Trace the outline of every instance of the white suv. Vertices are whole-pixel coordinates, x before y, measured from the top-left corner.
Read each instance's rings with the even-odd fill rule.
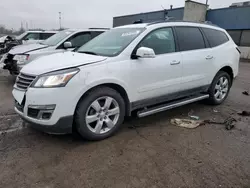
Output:
[[[164,22],[162,23],[137,24],[114,28],[100,35],[73,52],[66,52],[42,57],[25,66],[21,71],[14,86],[13,95],[16,102],[15,110],[24,120],[31,123],[34,128],[50,133],[70,133],[75,129],[87,140],[101,140],[114,134],[120,128],[125,116],[129,116],[135,111],[139,117],[142,117],[200,100],[207,99],[213,104],[221,104],[227,97],[233,81],[238,73],[240,51],[226,31],[218,27],[205,24],[182,22]]]

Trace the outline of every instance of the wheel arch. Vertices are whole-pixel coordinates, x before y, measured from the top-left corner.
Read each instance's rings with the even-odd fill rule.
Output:
[[[101,87],[108,87],[113,89],[119,93],[122,97],[124,99],[125,105],[125,110],[126,110],[125,114],[126,116],[130,116],[131,114],[131,110],[130,101],[127,93],[124,87],[119,84],[110,82],[111,83],[105,83],[99,84],[92,86],[85,91],[80,97],[75,108],[76,111],[78,105],[83,98],[90,92],[95,89]]]
[[[229,66],[225,66],[221,68],[218,72],[220,71],[224,71],[224,72],[228,73],[231,79],[231,85],[233,83],[234,75],[233,69]]]

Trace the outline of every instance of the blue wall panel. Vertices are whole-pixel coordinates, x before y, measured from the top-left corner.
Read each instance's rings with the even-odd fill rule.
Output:
[[[157,21],[164,20],[165,14],[164,15],[164,10],[160,11],[150,12],[137,14],[124,16],[116,17],[113,18],[113,27],[121,26],[124,25],[131,24],[136,21],[141,19],[146,23]],[[170,17],[174,17],[175,19],[182,20],[183,18],[184,12],[184,8],[176,8],[178,9],[167,10],[168,12],[168,16]]]
[[[225,29],[250,29],[250,8],[249,6],[247,7],[242,7],[236,8],[236,7],[220,9],[210,10],[207,13],[207,20],[212,22],[212,23],[217,25]]]

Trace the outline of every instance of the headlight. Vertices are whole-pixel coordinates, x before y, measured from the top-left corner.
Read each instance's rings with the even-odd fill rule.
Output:
[[[79,72],[79,69],[77,68],[71,68],[73,69],[68,69],[60,71],[57,71],[50,73],[39,76],[34,82],[31,87],[45,88],[58,87],[63,87],[69,82],[71,78]]]
[[[17,64],[22,64],[26,62],[29,58],[29,55],[28,54],[25,54],[21,55],[15,55],[13,59],[17,61]]]

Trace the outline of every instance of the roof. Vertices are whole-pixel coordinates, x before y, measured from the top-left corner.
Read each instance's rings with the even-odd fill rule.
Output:
[[[29,30],[25,32],[39,33],[56,33],[59,31],[55,31],[41,30]]]
[[[72,29],[64,29],[72,32],[77,32],[92,31],[106,31],[110,29],[108,28],[84,28],[86,29],[72,28],[74,29],[70,28]]]
[[[214,25],[207,23],[187,22],[189,21],[174,21],[170,20],[168,21],[163,21],[148,23],[137,24],[133,24],[117,27],[115,28],[142,28],[153,27],[157,25],[162,26],[186,26],[203,27],[212,28],[216,29],[223,30],[223,29],[215,25]]]

